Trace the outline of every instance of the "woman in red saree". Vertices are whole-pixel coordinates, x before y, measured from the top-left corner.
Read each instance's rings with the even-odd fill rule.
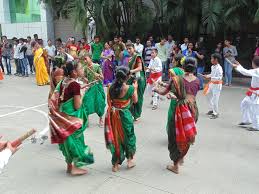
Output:
[[[134,131],[133,118],[130,109],[132,103],[136,103],[138,101],[137,90],[137,82],[134,82],[133,85],[127,85],[126,83],[130,76],[130,72],[128,68],[122,66],[117,68],[116,73],[116,78],[114,83],[108,88],[107,97],[107,102],[108,106],[105,121],[105,133],[106,147],[111,150],[112,156],[112,171],[115,172],[119,170],[119,167],[126,158],[129,160],[127,165],[128,169],[133,168],[135,165],[133,159],[136,149],[136,139]]]
[[[179,164],[183,164],[183,160],[189,149],[190,145],[194,143],[195,137],[197,132],[195,123],[198,119],[198,109],[196,105],[195,97],[199,89],[199,79],[193,74],[196,70],[196,63],[195,59],[191,58],[186,58],[184,66],[184,70],[185,72],[184,76],[173,76],[169,84],[160,83],[165,88],[160,88],[156,87],[154,91],[162,95],[167,95],[168,99],[171,99],[171,102],[168,113],[167,131],[168,135],[168,147],[169,153],[171,160],[175,163],[172,165],[168,165],[167,169],[177,174],[179,173]]]

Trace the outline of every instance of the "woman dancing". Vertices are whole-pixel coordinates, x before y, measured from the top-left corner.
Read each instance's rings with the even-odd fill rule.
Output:
[[[196,60],[192,58],[186,58],[184,65],[184,69],[185,73],[184,76],[175,76],[171,79],[170,84],[160,83],[163,88],[156,87],[154,91],[162,95],[167,95],[168,99],[171,99],[171,102],[168,113],[167,129],[168,137],[168,146],[170,158],[174,161],[174,165],[168,165],[167,169],[177,174],[179,173],[179,164],[183,164],[183,160],[189,149],[190,145],[194,143],[196,132],[196,128],[195,123],[198,119],[198,110],[196,104],[195,97],[199,89],[199,79],[193,74],[196,70]]]
[[[129,169],[135,166],[133,159],[136,149],[136,139],[134,131],[133,119],[131,114],[130,109],[132,103],[137,103],[138,99],[137,92],[137,82],[134,82],[133,85],[126,85],[128,78],[129,80],[130,73],[129,68],[121,66],[116,69],[115,82],[108,88],[107,97],[107,101],[108,107],[105,119],[105,136],[106,144],[107,148],[111,150],[112,156],[112,171],[116,173],[119,169],[119,167],[125,159],[125,156],[128,160],[127,166]]]
[[[65,158],[67,165],[67,173],[70,173],[72,175],[82,175],[87,173],[87,171],[79,167],[83,167],[82,166],[94,163],[93,155],[89,147],[85,145],[83,132],[86,128],[87,124],[87,113],[85,110],[84,104],[82,104],[82,95],[86,91],[81,91],[80,83],[77,83],[76,79],[84,75],[84,72],[81,64],[76,64],[74,65],[70,62],[65,65],[64,70],[65,79],[58,84],[54,93],[49,101],[51,136],[52,143],[59,143],[59,148],[62,152]]]

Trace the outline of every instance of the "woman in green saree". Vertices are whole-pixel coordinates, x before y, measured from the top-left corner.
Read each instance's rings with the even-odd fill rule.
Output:
[[[133,159],[136,149],[136,137],[134,132],[134,128],[132,115],[130,111],[130,107],[132,103],[137,103],[138,99],[137,92],[137,82],[134,82],[133,85],[127,85],[126,83],[130,75],[129,68],[121,66],[116,69],[116,78],[114,82],[108,89],[107,96],[107,100],[108,106],[106,115],[105,120],[105,135],[106,147],[111,150],[112,156],[112,171],[116,173],[119,169],[119,167],[125,159],[125,157],[128,159],[127,164],[128,169],[133,168],[135,165]]]
[[[173,58],[173,68],[169,69],[169,74],[170,78],[175,77],[173,76],[184,75],[184,71],[182,65],[184,61],[185,58],[184,57],[182,54],[176,54]]]
[[[89,115],[96,113],[99,117],[99,126],[103,128],[103,117],[105,110],[106,103],[105,102],[106,98],[103,86],[103,81],[104,77],[100,65],[96,63],[93,63],[90,57],[86,56],[85,58],[84,71],[85,76],[88,80],[89,84],[95,81],[98,81],[89,88],[86,92],[83,99],[83,103],[85,107],[88,114]]]
[[[127,84],[132,85],[135,79],[136,81],[137,79],[138,87],[138,102],[133,104],[131,108],[131,111],[135,121],[137,121],[140,119],[142,111],[143,102],[144,98],[144,94],[146,86],[146,81],[145,74],[144,63],[141,55],[136,53],[134,47],[135,46],[131,43],[128,43],[126,44],[127,50],[130,55],[128,66],[130,70],[131,75],[132,75],[128,81]]]
[[[64,68],[65,79],[58,84],[54,93],[49,101],[50,118],[51,138],[52,143],[59,143],[59,148],[62,152],[65,158],[67,165],[67,173],[70,173],[72,175],[82,175],[87,173],[87,171],[79,167],[83,167],[82,166],[94,163],[93,155],[89,147],[85,145],[83,132],[85,131],[87,124],[87,114],[85,110],[84,104],[82,104],[82,93],[84,94],[85,91],[81,91],[81,85],[75,80],[79,77],[83,76],[83,67],[79,64],[75,65],[71,63],[67,63]]]
[[[170,106],[168,112],[167,130],[168,136],[168,147],[169,153],[171,160],[175,163],[172,165],[168,165],[167,169],[177,174],[179,173],[179,164],[183,164],[183,160],[189,149],[190,144],[194,143],[195,138],[196,134],[196,123],[198,119],[198,110],[195,98],[199,89],[199,79],[193,74],[196,70],[196,62],[194,58],[189,58],[185,60],[184,68],[185,74],[182,76],[173,76],[169,84],[161,83],[163,88],[156,87],[154,91],[162,95],[166,95],[167,93],[167,98],[171,100]]]

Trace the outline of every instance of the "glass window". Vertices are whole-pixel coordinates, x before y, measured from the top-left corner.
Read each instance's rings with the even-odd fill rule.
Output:
[[[41,22],[40,7],[39,1],[35,0],[9,0],[10,13],[11,17],[11,23],[20,23],[37,22]]]

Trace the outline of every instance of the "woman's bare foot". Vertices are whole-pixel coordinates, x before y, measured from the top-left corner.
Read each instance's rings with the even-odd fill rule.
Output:
[[[134,168],[136,165],[133,161],[132,159],[130,160],[128,160],[127,164],[128,162],[127,167],[129,169]]]
[[[177,165],[167,165],[167,169],[175,173],[175,174],[179,174],[179,169]]]
[[[99,122],[99,127],[103,127],[104,125],[103,119],[100,117]]]
[[[73,166],[71,171],[71,175],[75,176],[79,176],[82,175],[87,174],[87,170],[81,169],[74,166]]]
[[[180,161],[179,159],[179,165],[183,166],[184,162],[184,161],[183,157]]]
[[[119,166],[120,165],[117,164],[113,165],[112,170],[112,172],[116,172],[119,171]]]
[[[65,172],[70,173],[71,173],[73,166],[72,164],[67,164],[67,171]]]

